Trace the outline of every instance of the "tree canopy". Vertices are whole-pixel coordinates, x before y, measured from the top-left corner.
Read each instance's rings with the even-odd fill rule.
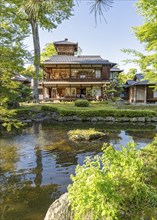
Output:
[[[14,24],[16,35],[26,34],[28,35],[32,34],[34,48],[34,52],[33,61],[35,67],[34,82],[34,92],[33,90],[34,101],[38,103],[38,83],[40,64],[40,48],[39,31],[39,27],[43,29],[49,30],[49,31],[55,28],[64,20],[69,18],[72,14],[74,4],[74,0],[65,0],[67,1],[59,0],[56,1],[52,0],[28,0],[24,1],[18,0],[2,0],[1,5],[3,18],[9,20],[8,25]],[[103,16],[103,12],[112,4],[112,0],[102,0],[98,1],[95,0],[91,1],[90,0],[91,12],[94,12],[96,18],[96,15]],[[15,29],[17,24],[21,29]],[[13,38],[11,40],[13,43]]]
[[[23,41],[27,35],[26,29],[25,28],[22,24],[21,20],[17,18],[15,14],[13,13],[12,13],[14,9],[13,10],[11,6],[7,11],[5,7],[1,7],[1,11],[2,16],[0,18],[0,25],[1,23],[0,34],[1,38],[0,39],[0,61],[1,59],[0,66],[0,120],[4,122],[4,125],[8,127],[8,130],[10,130],[12,125],[13,125],[17,126],[21,124],[16,121],[17,120],[12,119],[12,116],[14,116],[14,111],[8,110],[8,104],[12,101],[16,101],[17,97],[19,94],[18,87],[19,89],[19,83],[12,81],[12,77],[16,75],[18,73],[19,74],[24,71],[24,67],[25,61],[27,61],[31,56],[28,52],[23,44]],[[1,6],[4,2],[3,0]]]
[[[136,27],[133,28],[134,31],[136,36],[140,42],[144,44],[145,50],[145,54],[144,54],[133,49],[127,49],[123,50],[123,52],[134,55],[135,59],[131,60],[127,60],[127,62],[133,62],[139,65],[140,68],[144,74],[146,79],[153,83],[157,83],[157,1],[155,0],[139,0],[136,4],[137,9],[139,13],[143,16],[144,22],[144,24],[140,26]],[[154,88],[157,89],[157,86]]]
[[[45,61],[45,60],[50,58],[52,55],[56,55],[56,51],[53,43],[47,43],[43,49],[41,53],[41,61]]]
[[[137,72],[137,69],[136,68],[133,68],[129,69],[130,70],[126,73],[122,72],[118,75],[118,83],[121,84],[125,84],[127,80],[133,80],[134,77]]]

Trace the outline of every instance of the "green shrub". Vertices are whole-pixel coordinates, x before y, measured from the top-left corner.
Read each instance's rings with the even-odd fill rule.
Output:
[[[77,165],[75,173],[77,174],[71,176],[73,183],[68,188],[70,205],[74,214],[74,220],[86,219],[87,216],[94,220],[105,220],[122,219],[126,220],[131,219],[156,219],[157,197],[156,187],[157,183],[157,177],[154,183],[154,177],[157,171],[157,167],[155,166],[156,160],[156,153],[154,153],[154,148],[156,150],[157,136],[155,142],[148,146],[148,150],[139,150],[137,151],[134,143],[130,143],[120,151],[116,151],[112,146],[104,145],[102,156],[96,156],[92,159],[88,157],[83,166]]]
[[[156,116],[156,112],[155,111],[145,110],[128,110],[114,109],[96,110],[68,110],[64,109],[66,110],[59,110],[59,113],[63,116],[71,116],[75,115],[82,118],[95,117],[113,117],[118,118],[123,117],[127,117],[131,118],[136,117],[152,117]]]
[[[88,107],[89,105],[89,101],[85,99],[79,99],[75,101],[75,106],[80,107]]]
[[[28,114],[30,113],[30,109],[26,109],[21,108],[17,109],[16,108],[16,113],[17,115]]]
[[[57,107],[45,105],[44,104],[41,108],[41,110],[46,111],[57,112],[58,111]]]

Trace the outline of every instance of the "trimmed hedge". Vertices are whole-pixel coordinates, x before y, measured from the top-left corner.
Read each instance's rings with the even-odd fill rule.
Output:
[[[41,110],[38,112],[43,111],[52,112],[56,112],[61,116],[76,116],[81,118],[85,118],[104,117],[110,117],[119,118],[126,117],[130,118],[139,117],[149,117],[149,118],[157,116],[157,114],[155,111],[151,110],[141,110],[115,109],[110,109],[96,110],[86,109],[84,110],[77,108],[75,110],[69,109],[60,109],[56,107],[58,106],[53,106],[43,105],[45,106],[41,106]],[[16,109],[17,115],[27,114],[30,115],[35,112],[30,111],[32,110],[26,109],[18,109],[17,111]],[[84,101],[86,100],[82,100],[80,101]]]
[[[110,110],[82,110],[78,111],[60,110],[59,112],[61,116],[74,116],[74,115],[82,118],[93,117],[116,117],[114,118],[127,117],[131,118],[138,117],[152,117],[156,116],[156,112],[155,111],[143,110],[120,110],[112,109]]]
[[[79,99],[75,101],[75,106],[80,107],[88,107],[89,105],[89,101],[85,99]]]
[[[18,108],[20,109],[16,109],[16,113],[19,114],[27,114],[31,111],[28,109],[22,109]]]
[[[57,107],[44,105],[44,106],[41,107],[41,110],[46,111],[58,112],[58,108]]]

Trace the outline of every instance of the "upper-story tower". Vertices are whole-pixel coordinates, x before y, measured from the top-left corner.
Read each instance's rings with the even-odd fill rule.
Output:
[[[79,51],[78,50],[78,43],[69,42],[67,38],[65,40],[61,41],[54,42],[54,45],[57,52],[57,55],[67,55],[74,56],[75,52]]]

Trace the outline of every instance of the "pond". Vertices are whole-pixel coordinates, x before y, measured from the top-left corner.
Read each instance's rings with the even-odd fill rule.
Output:
[[[104,142],[114,145],[117,150],[128,142],[134,140],[137,144],[137,149],[146,146],[153,138],[157,132],[157,126],[154,124],[144,124],[140,125],[134,124],[126,124],[98,123],[94,124],[83,122],[85,123],[58,123],[50,122],[48,123],[35,123],[26,128],[21,130],[17,133],[4,135],[0,137],[0,183],[1,187],[0,198],[0,215],[2,220],[43,220],[47,210],[52,202],[62,194],[67,191],[67,186],[71,183],[70,176],[74,171],[77,164],[82,164],[86,156],[92,156],[101,153],[101,148]],[[106,136],[104,140],[87,143],[73,143],[68,140],[67,133],[70,129],[78,129],[93,128],[105,132]]]

